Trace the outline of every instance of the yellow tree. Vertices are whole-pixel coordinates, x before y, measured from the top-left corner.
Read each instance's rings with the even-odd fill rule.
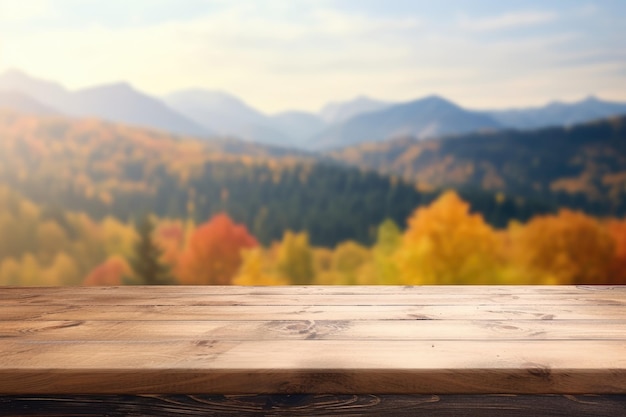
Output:
[[[133,248],[134,244],[137,239],[137,235],[135,229],[131,225],[123,223],[109,215],[102,220],[100,227],[105,251],[108,256],[117,255],[129,258],[133,253]]]
[[[281,243],[277,251],[277,268],[279,273],[289,282],[296,285],[304,285],[311,284],[314,279],[313,252],[309,244],[309,238],[307,232],[297,233],[287,231],[284,235]]]
[[[52,261],[56,254],[69,246],[69,241],[64,230],[54,221],[49,220],[38,224],[37,233],[36,235],[38,251],[38,259],[43,262],[47,263]]]
[[[376,274],[376,281],[371,283],[390,285],[399,283],[398,270],[394,257],[402,241],[402,235],[400,229],[393,220],[387,218],[379,227],[377,233],[377,240],[373,250],[373,257]]]
[[[398,269],[395,261],[394,256],[401,242],[402,235],[399,228],[393,220],[387,219],[377,228],[377,237],[375,245],[371,248],[371,256],[358,270],[357,282],[362,285],[393,285],[399,283]]]
[[[40,266],[36,258],[30,253],[25,253],[21,259],[20,266],[19,285],[26,286],[30,286],[47,285],[42,279],[42,271]]]
[[[81,279],[80,272],[74,259],[64,252],[61,251],[56,254],[50,266],[42,272],[43,278],[43,284],[52,286],[71,285],[75,285],[79,283]]]
[[[497,234],[484,220],[480,215],[470,213],[469,205],[454,192],[450,191],[442,195],[428,207],[417,209],[408,221],[408,228],[402,238],[402,242],[395,256],[401,284],[491,284],[498,283],[498,272],[501,266],[501,259],[499,255],[499,240]]]
[[[285,277],[278,273],[276,266],[276,256],[277,248],[275,247],[266,250],[260,247],[248,249],[242,251],[242,255],[243,261],[238,273],[233,280],[233,284],[238,285],[288,285],[289,281]]]
[[[0,263],[0,285],[9,286],[15,286],[20,285],[21,266],[20,263],[13,258],[9,257],[3,259]]]
[[[344,285],[354,285],[368,283],[363,281],[361,271],[371,259],[371,251],[367,248],[353,241],[347,241],[338,245],[332,253],[330,269],[326,274],[322,274],[320,278],[325,284]]]
[[[542,216],[533,218],[527,225],[519,229],[513,236],[514,259],[517,264],[528,277],[530,283],[574,284],[596,284],[605,283],[609,279],[611,262],[614,256],[615,244],[607,230],[596,220],[582,213],[564,209],[555,215]]]

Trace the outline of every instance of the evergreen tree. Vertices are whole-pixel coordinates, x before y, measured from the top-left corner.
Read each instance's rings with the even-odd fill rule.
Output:
[[[137,223],[137,233],[139,237],[134,247],[134,257],[129,261],[138,283],[145,285],[165,285],[173,283],[173,279],[170,273],[170,268],[160,260],[162,256],[162,249],[155,243],[153,235],[154,229],[154,225],[149,216],[145,216]]]

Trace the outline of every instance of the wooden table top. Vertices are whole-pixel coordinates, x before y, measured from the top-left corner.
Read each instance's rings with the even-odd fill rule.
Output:
[[[520,286],[346,287],[342,286],[284,287],[260,287],[176,286],[172,287],[71,287],[37,288],[0,287],[0,394],[136,394],[287,393],[468,394],[498,393],[537,394],[626,393],[626,287]]]

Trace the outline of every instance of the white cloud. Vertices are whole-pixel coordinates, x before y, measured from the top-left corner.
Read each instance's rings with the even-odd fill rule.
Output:
[[[48,0],[30,0],[26,1],[12,0],[0,0],[0,22],[11,22],[22,21],[43,16],[50,11],[50,5]]]
[[[547,35],[524,31],[525,36],[503,37],[483,32],[550,22],[557,16],[546,12],[515,13],[470,21],[451,27],[443,23],[409,15],[402,18],[341,12],[326,1],[303,0],[296,2],[269,0],[262,3],[225,1],[215,10],[188,20],[173,20],[153,25],[116,27],[100,26],[25,31],[12,31],[0,25],[0,67],[16,67],[41,77],[58,81],[71,88],[124,80],[149,93],[162,94],[191,86],[225,90],[268,112],[297,108],[316,110],[329,100],[346,99],[365,94],[389,100],[403,101],[434,93],[441,94],[469,106],[493,107],[566,97],[584,89],[584,94],[601,91],[624,82],[624,73],[588,66],[600,60],[592,52],[598,45],[583,31],[575,33],[565,25]],[[606,45],[607,55],[611,55],[612,45]],[[623,54],[613,61],[624,63]]]
[[[308,13],[287,19],[290,10],[262,9],[254,3],[239,3],[212,14],[181,22],[172,22],[137,28],[114,29],[101,26],[92,26],[86,29],[64,29],[42,33],[9,33],[0,29],[0,41],[3,45],[2,57],[6,65],[21,68],[34,74],[58,80],[73,88],[125,79],[142,89],[159,94],[190,86],[201,86],[232,91],[271,111],[286,107],[283,97],[290,96],[302,107],[318,107],[324,98],[317,94],[303,93],[300,84],[315,90],[314,84],[345,73],[350,74],[352,88],[366,90],[354,85],[354,80],[372,80],[371,73],[401,65],[410,50],[400,42],[392,45],[389,39],[395,36],[406,40],[406,31],[418,30],[420,23],[415,17],[397,20],[349,15],[317,6]],[[275,2],[282,8],[286,2]],[[299,99],[290,91],[298,91]]]
[[[504,30],[537,25],[551,22],[557,19],[558,15],[554,12],[540,11],[524,11],[522,12],[508,13],[496,16],[477,18],[469,18],[465,16],[461,18],[459,24],[462,29],[479,32],[495,31]]]

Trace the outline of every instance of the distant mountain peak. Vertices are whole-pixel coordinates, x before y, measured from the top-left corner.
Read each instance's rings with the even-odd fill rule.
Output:
[[[452,102],[442,96],[435,94],[431,94],[422,98],[421,100],[431,102],[443,102],[452,104]]]
[[[0,91],[0,109],[8,109],[28,114],[47,115],[59,114],[58,111],[48,106],[44,105],[31,97],[18,91],[12,91],[9,90],[5,91]]]
[[[117,81],[119,82],[114,82],[109,84],[105,84],[105,86],[107,86],[112,89],[126,90],[130,90],[135,91],[135,89],[130,83],[123,81]]]
[[[79,91],[82,93],[88,92],[103,91],[107,91],[113,93],[139,93],[130,83],[122,81],[117,82],[103,84],[81,90]]]
[[[596,95],[590,94],[583,100],[582,99],[582,103],[597,103],[601,101]]]
[[[55,87],[62,88],[62,86],[58,83],[41,79],[33,76],[21,70],[14,68],[9,68],[0,74],[0,78],[3,84],[9,84],[22,85],[31,84],[44,85],[42,84],[57,86]]]
[[[381,100],[378,100],[369,96],[364,94],[361,94],[357,96],[352,100],[349,101],[356,102],[378,102]]]
[[[459,108],[459,106],[453,102],[439,95],[433,94],[413,101],[410,103],[416,103],[432,105],[452,107]]]
[[[489,112],[495,119],[505,126],[521,129],[533,129],[550,126],[568,126],[574,124],[587,122],[591,120],[608,117],[614,115],[626,114],[626,103],[620,103],[603,100],[595,95],[590,95],[578,101],[571,102],[553,101],[542,107],[523,108],[514,110],[498,110]]]
[[[171,93],[167,96],[184,96],[190,98],[196,98],[205,99],[212,98],[216,99],[234,101],[243,103],[243,101],[233,95],[221,90],[217,90],[201,88],[188,88]]]
[[[553,100],[549,102],[548,102],[545,107],[547,108],[551,108],[560,107],[566,104],[561,101],[557,100]],[[522,111],[525,109],[521,108],[523,109],[517,109]]]
[[[57,90],[57,92],[66,90],[61,84],[54,82],[34,77],[23,71],[13,68],[9,68],[0,75],[0,87],[13,87],[18,90],[24,90],[24,87],[35,89],[45,88]]]
[[[1,78],[20,79],[33,79],[29,75],[22,71],[18,69],[14,68],[9,68],[3,72],[0,76]]]
[[[387,106],[377,111],[363,112],[341,123],[332,125],[311,141],[311,147],[318,149],[325,148],[338,148],[364,142],[383,141],[393,137],[404,136],[410,136],[422,139],[428,139],[439,136],[452,135],[489,129],[495,129],[501,126],[490,117],[482,113],[466,110],[452,102],[438,95],[430,95],[416,100]]]
[[[258,110],[250,106],[246,102],[230,93],[221,90],[217,90],[198,88],[193,88],[172,92],[164,97],[165,101],[174,103],[181,102],[185,102],[189,104],[204,106],[213,106],[222,107],[227,106],[231,108],[241,109],[245,109],[246,112],[255,113],[257,116],[263,114]]]
[[[361,114],[381,110],[391,105],[390,103],[372,98],[365,95],[360,95],[348,101],[340,102],[333,101],[327,104],[320,110],[319,115],[321,119],[328,123],[340,123]]]

